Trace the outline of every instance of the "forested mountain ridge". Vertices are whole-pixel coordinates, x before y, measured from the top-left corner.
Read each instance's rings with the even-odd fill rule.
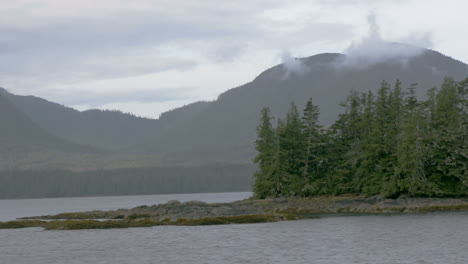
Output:
[[[340,62],[346,59],[346,55],[340,54],[322,54],[300,59],[304,69],[301,73],[290,72],[284,64],[280,64],[265,71],[251,82],[223,93],[215,101],[204,103],[202,109],[197,105],[190,105],[185,107],[185,112],[180,113],[176,118],[183,118],[186,113],[191,113],[191,117],[180,124],[169,126],[171,120],[166,120],[164,133],[156,133],[154,138],[145,145],[145,151],[150,153],[159,150],[175,152],[182,152],[195,149],[226,149],[243,146],[247,149],[253,149],[252,143],[255,139],[255,128],[259,118],[259,111],[262,106],[269,107],[274,116],[284,116],[288,110],[290,101],[294,101],[300,109],[305,105],[307,98],[313,98],[321,110],[320,123],[324,125],[332,124],[343,110],[339,105],[350,91],[366,91],[370,90],[376,92],[382,79],[392,82],[398,79],[402,81],[404,88],[417,83],[415,92],[419,98],[423,97],[430,88],[441,84],[446,76],[452,77],[456,80],[462,80],[468,76],[468,65],[431,50],[426,50],[421,55],[410,58],[406,62],[384,61],[367,67],[353,66],[341,67]],[[192,114],[191,109],[197,110]],[[175,115],[171,117],[176,119]]]
[[[156,132],[157,128],[157,121],[152,119],[142,118],[116,111],[90,110],[81,112],[74,109],[33,96],[23,96],[15,95],[3,90],[2,94],[7,98],[19,109],[42,128],[55,136],[78,144],[91,145],[97,148],[108,150],[117,150],[131,146],[142,140],[147,140],[149,136]]]
[[[289,107],[289,102],[294,101],[301,109],[308,98],[314,98],[321,110],[320,123],[326,125],[333,123],[342,109],[339,105],[350,91],[377,91],[380,81],[385,80],[390,82],[400,79],[405,87],[417,83],[416,94],[421,99],[431,87],[441,84],[445,75],[460,80],[468,76],[468,65],[431,50],[426,50],[419,55],[409,58],[405,61],[382,61],[366,67],[355,65],[342,66],[341,62],[347,59],[346,55],[334,53],[321,54],[296,60],[303,69],[299,72],[290,71],[285,63],[266,70],[251,82],[224,92],[214,101],[193,103],[162,114],[158,120],[138,117],[116,111],[91,110],[82,112],[32,96],[18,96],[3,91],[4,95],[33,121],[50,134],[75,143],[83,144],[121,153],[132,153],[164,155],[182,153],[190,153],[227,152],[231,149],[245,153],[245,162],[249,162],[252,157],[255,128],[259,118],[259,111],[262,106],[269,107],[274,116],[284,116]]]
[[[0,91],[0,122],[1,126],[0,133],[0,152],[7,152],[11,153],[16,152],[41,151],[47,151],[82,152],[94,152],[92,148],[71,143],[56,137],[48,133],[37,125],[14,105],[4,96],[4,92]]]
[[[402,88],[415,87],[416,96],[422,98],[430,88],[440,85],[447,75],[458,81],[468,77],[468,65],[431,50],[427,50],[420,55],[410,58],[404,62],[383,61],[368,67],[353,67],[340,65],[347,57],[342,54],[322,54],[296,60],[303,69],[297,73],[282,63],[263,72],[251,82],[223,93],[214,101],[193,103],[162,114],[159,119],[141,118],[116,111],[91,110],[82,112],[33,96],[17,96],[0,89],[0,100],[5,103],[0,111],[0,119],[3,131],[0,131],[0,142],[28,146],[20,153],[5,144],[0,152],[0,182],[5,183],[12,180],[17,188],[10,191],[24,197],[32,196],[30,192],[21,187],[23,182],[14,175],[42,175],[36,180],[43,180],[47,183],[55,181],[55,176],[63,174],[61,170],[68,171],[71,180],[77,175],[87,175],[89,182],[83,185],[76,185],[76,193],[87,193],[81,188],[114,181],[114,171],[118,171],[122,176],[116,183],[114,190],[97,190],[95,195],[112,193],[119,194],[132,194],[125,191],[126,181],[133,181],[136,172],[149,184],[157,181],[165,167],[170,167],[172,172],[179,174],[179,168],[184,168],[184,177],[172,179],[174,185],[182,178],[189,181],[191,168],[196,168],[207,177],[221,175],[221,168],[226,168],[225,176],[234,171],[250,178],[255,167],[252,163],[257,124],[260,119],[260,109],[265,106],[270,108],[272,115],[282,117],[286,115],[293,100],[300,109],[304,107],[307,99],[311,97],[320,109],[319,125],[330,126],[345,109],[339,105],[351,91],[362,92],[370,90],[377,92],[383,79],[393,84],[396,79],[402,80]],[[64,154],[70,148],[76,150],[81,148],[66,141],[93,146],[107,152],[89,154],[87,149]],[[51,189],[45,187],[38,191],[38,196],[48,196],[63,195]],[[13,125],[4,130],[12,121],[24,124],[25,129]],[[244,185],[235,190],[249,190],[251,185],[245,180]],[[34,140],[39,138],[43,146],[36,149]],[[59,147],[62,143],[69,147],[65,148]],[[197,186],[189,190],[197,192]],[[36,188],[32,181],[30,188]]]

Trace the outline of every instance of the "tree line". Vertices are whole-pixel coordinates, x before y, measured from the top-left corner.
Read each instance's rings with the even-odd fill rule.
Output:
[[[416,84],[404,90],[401,82],[397,80],[393,86],[383,80],[377,94],[370,91],[366,93],[351,92],[345,101],[341,104],[344,110],[335,123],[328,127],[323,127],[318,123],[319,109],[310,98],[301,115],[293,102],[285,119],[277,119],[274,125],[269,108],[262,108],[260,122],[257,128],[258,137],[256,143],[257,155],[254,162],[258,164],[258,169],[254,176],[253,192],[256,198],[328,195],[336,195],[348,193],[361,193],[395,198],[403,195],[415,197],[451,197],[468,196],[468,78],[459,82],[446,78],[440,88],[429,89],[426,100],[418,100],[415,94]]]
[[[214,164],[210,165],[165,167],[111,169],[102,169],[86,171],[73,171],[58,169],[30,170],[0,170],[0,199],[29,198],[56,197],[98,196],[121,195],[138,195],[184,193],[227,192],[250,191],[252,184],[252,174],[256,168],[251,164]]]

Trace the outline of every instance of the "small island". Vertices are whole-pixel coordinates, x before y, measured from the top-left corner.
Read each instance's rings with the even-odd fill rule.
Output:
[[[166,225],[186,226],[232,224],[257,223],[275,222],[286,220],[294,220],[347,215],[380,214],[423,213],[468,210],[468,199],[464,198],[406,198],[390,199],[379,196],[367,197],[357,194],[336,196],[326,196],[303,198],[285,198],[251,199],[227,203],[207,203],[196,201],[191,201],[182,203],[178,201],[170,201],[164,204],[149,206],[141,206],[130,209],[122,209],[111,211],[99,211],[64,213],[53,215],[29,217],[13,221],[0,223],[0,229],[6,229],[36,227],[42,227],[48,230],[108,229],[115,228],[148,227]]]

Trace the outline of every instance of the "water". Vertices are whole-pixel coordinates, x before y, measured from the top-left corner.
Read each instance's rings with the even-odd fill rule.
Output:
[[[44,231],[38,228],[11,230],[0,230],[0,264],[31,263],[94,263],[214,263],[274,263],[363,264],[407,264],[411,263],[424,264],[466,264],[468,259],[468,212],[460,213],[439,213],[385,216],[361,216],[339,217],[261,224],[186,227],[166,226],[147,228],[116,229],[110,230]],[[216,194],[219,199],[225,199],[224,194]]]

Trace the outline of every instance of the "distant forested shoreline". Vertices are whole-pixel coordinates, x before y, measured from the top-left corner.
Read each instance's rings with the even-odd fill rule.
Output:
[[[75,171],[54,169],[50,170],[6,170],[0,171],[0,199],[31,198],[62,197],[100,196],[123,195],[137,195],[185,193],[222,192],[251,191],[252,181],[252,175],[255,170],[255,166],[251,164],[216,164],[212,165],[162,167],[144,168],[107,169],[75,172]]]
[[[257,198],[329,195],[336,195],[348,193],[363,193],[369,195],[380,195],[391,198],[403,196],[420,197],[455,197],[468,195],[468,79],[458,82],[447,77],[440,88],[433,88],[429,90],[426,101],[417,100],[414,84],[403,90],[401,81],[396,81],[392,89],[389,83],[383,81],[377,94],[352,92],[342,105],[345,110],[334,124],[325,128],[318,125],[319,109],[309,100],[301,116],[293,102],[285,119],[277,119],[276,126],[272,124],[272,117],[268,108],[262,109],[256,144],[257,154],[255,161],[260,168],[255,174],[254,193]]]

